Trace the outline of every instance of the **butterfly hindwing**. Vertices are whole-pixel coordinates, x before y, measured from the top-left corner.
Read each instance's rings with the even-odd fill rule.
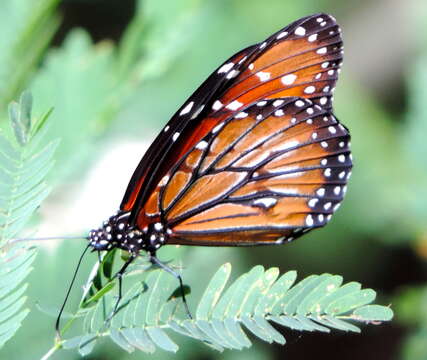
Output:
[[[348,132],[331,113],[309,100],[301,98],[285,98],[272,100],[263,100],[235,114],[202,139],[174,168],[173,175],[164,179],[153,202],[157,204],[153,213],[163,214],[172,231],[170,243],[233,245],[271,243],[293,239],[304,231],[325,225],[342,200],[352,164],[349,146],[350,137]]]

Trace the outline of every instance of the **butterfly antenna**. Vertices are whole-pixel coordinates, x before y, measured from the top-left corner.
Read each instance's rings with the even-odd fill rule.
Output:
[[[55,325],[56,334],[58,339],[61,339],[60,330],[59,331],[60,319],[66,304],[75,280],[79,269],[81,265],[83,258],[87,251],[90,247],[90,243],[85,249],[80,257],[75,271],[70,284],[64,301],[59,312]]]
[[[10,243],[22,242],[31,241],[39,241],[58,240],[71,240],[84,239],[88,239],[87,237],[83,236],[63,236],[61,237],[57,236],[53,236],[53,237],[25,238],[18,238],[12,239],[11,238]]]

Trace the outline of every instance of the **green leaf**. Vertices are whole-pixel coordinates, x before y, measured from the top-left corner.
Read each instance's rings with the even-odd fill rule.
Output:
[[[170,337],[170,331],[203,342],[208,346],[220,351],[224,349],[243,349],[252,345],[247,332],[269,343],[286,344],[286,339],[273,325],[280,325],[294,330],[329,333],[331,329],[355,332],[361,332],[354,322],[367,324],[379,321],[388,321],[393,317],[390,308],[377,305],[365,305],[374,300],[375,292],[369,289],[361,289],[360,284],[354,282],[342,285],[342,277],[328,274],[312,275],[295,284],[296,274],[293,270],[280,277],[276,267],[265,271],[262,266],[256,266],[227,286],[231,270],[230,264],[225,264],[219,268],[210,281],[198,304],[194,319],[189,319],[173,310],[182,299],[174,297],[173,277],[161,269],[147,271],[144,282],[135,282],[124,295],[117,314],[113,318],[109,327],[102,319],[101,302],[98,298],[97,306],[89,310],[84,321],[84,331],[90,334],[97,331],[100,337],[109,336],[119,346],[129,352],[137,349],[151,354],[157,347],[175,353],[179,347]],[[109,291],[103,298],[110,309],[115,305],[115,298]],[[128,274],[125,279],[133,278]]]

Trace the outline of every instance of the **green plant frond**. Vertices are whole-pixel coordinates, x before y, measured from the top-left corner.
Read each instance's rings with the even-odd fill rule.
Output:
[[[119,346],[130,353],[136,349],[152,354],[157,348],[173,352],[178,351],[178,346],[169,334],[177,333],[203,342],[207,345],[220,351],[224,349],[243,349],[251,346],[250,334],[270,343],[286,344],[284,336],[276,329],[277,325],[300,331],[310,331],[329,332],[333,329],[354,332],[361,332],[355,324],[365,324],[390,320],[393,316],[392,309],[378,305],[368,305],[375,299],[376,293],[370,289],[362,289],[360,284],[353,282],[342,285],[342,277],[330,274],[312,275],[296,283],[296,271],[290,271],[280,276],[277,268],[265,269],[261,266],[256,266],[227,286],[231,271],[231,264],[223,264],[211,279],[198,304],[192,320],[182,314],[182,298],[175,296],[176,280],[171,275],[160,269],[149,272],[144,282],[137,282],[124,294],[118,311],[108,326],[105,320],[115,303],[116,297],[109,291],[104,291],[105,296],[92,307],[84,310],[83,335],[64,341],[63,348],[77,348],[82,355],[88,354],[93,348],[100,337],[109,337]]]
[[[23,92],[19,102],[10,104],[9,109],[9,116],[16,142],[12,142],[4,136],[0,136],[0,348],[14,335],[30,310],[23,308],[26,298],[24,294],[27,287],[23,282],[32,269],[32,264],[36,255],[35,249],[19,243],[11,241],[20,232],[48,194],[50,190],[44,180],[53,163],[53,157],[56,146],[55,141],[42,147],[37,145],[39,132],[44,127],[38,122],[37,130],[34,129],[31,117],[32,98],[29,93]]]

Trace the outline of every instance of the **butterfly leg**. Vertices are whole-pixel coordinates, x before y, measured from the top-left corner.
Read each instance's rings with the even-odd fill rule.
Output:
[[[150,253],[150,260],[152,264],[156,265],[162,269],[166,271],[178,279],[180,287],[181,294],[183,301],[187,314],[190,319],[193,319],[186,300],[182,277],[170,267],[163,263],[156,257],[155,253]]]
[[[119,304],[122,298],[122,278],[127,268],[133,261],[136,257],[135,256],[131,256],[124,264],[120,270],[114,275],[113,279],[117,277],[119,281],[119,294],[115,304],[113,310],[110,314],[106,320],[107,325],[108,324],[116,313],[118,309]]]

